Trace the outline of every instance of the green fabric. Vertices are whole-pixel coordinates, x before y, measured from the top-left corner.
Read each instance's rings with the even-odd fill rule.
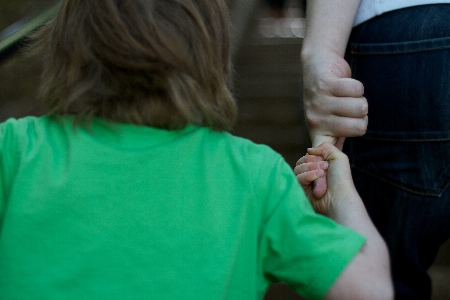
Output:
[[[97,119],[89,130],[78,127],[75,131],[69,118],[58,122],[50,117],[28,118],[17,120],[12,119],[0,125],[0,298],[5,299],[255,299],[261,299],[270,282],[285,281],[300,293],[313,299],[322,297],[342,270],[364,243],[364,238],[350,230],[314,213],[298,184],[291,168],[271,149],[231,135],[191,125],[180,131],[170,131],[120,124],[108,125]]]

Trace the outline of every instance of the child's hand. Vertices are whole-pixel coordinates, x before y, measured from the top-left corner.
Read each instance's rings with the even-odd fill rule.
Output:
[[[316,198],[322,198],[325,194],[327,191],[327,171],[325,171],[324,175],[316,180],[314,182],[312,195]],[[345,138],[346,137],[334,138],[333,138],[329,137],[332,139],[327,141],[330,143],[331,143],[336,146],[339,150],[342,150],[344,144]],[[324,141],[322,138],[323,142],[328,142],[325,140]],[[320,139],[316,139],[316,141],[319,141]],[[322,143],[318,144],[319,145]]]
[[[298,160],[295,167],[294,171],[297,176],[298,181],[301,185],[306,195],[310,201],[314,209],[317,213],[326,214],[328,209],[328,199],[327,190],[323,191],[323,196],[318,199],[313,195],[314,187],[314,183],[316,179],[324,177],[328,168],[329,164],[328,162],[324,160],[322,156],[311,155],[307,153],[307,154]]]
[[[347,197],[351,198],[352,194],[356,193],[353,183],[349,164],[347,156],[330,143],[324,143],[317,147],[309,149],[306,155],[299,159],[294,170],[297,177],[298,181],[302,186],[315,211],[324,215],[328,215],[330,211],[330,206],[334,201],[338,202],[338,199],[344,199]],[[322,197],[316,198],[314,192],[314,180],[324,177],[327,173],[327,191]]]

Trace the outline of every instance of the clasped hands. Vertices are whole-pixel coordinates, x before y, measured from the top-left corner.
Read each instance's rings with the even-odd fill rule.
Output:
[[[351,78],[351,69],[347,62],[339,55],[327,53],[327,55],[313,55],[302,60],[303,84],[303,98],[306,122],[313,147],[329,143],[338,147],[332,152],[342,150],[345,137],[363,136],[367,130],[368,118],[368,103],[364,95],[364,87],[362,83]],[[329,145],[319,147],[315,150],[309,149],[308,154],[299,159],[294,170],[300,183],[317,212],[326,214],[327,206],[327,195],[328,187],[331,181],[327,179],[329,162],[323,149],[329,149]],[[352,182],[351,176],[346,179]]]

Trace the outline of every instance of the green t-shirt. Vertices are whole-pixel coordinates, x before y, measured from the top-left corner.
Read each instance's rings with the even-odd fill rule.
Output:
[[[312,299],[323,297],[338,275],[364,244],[364,238],[352,231],[314,213],[290,168],[281,157],[269,148],[229,134],[191,125],[179,132],[121,124],[108,124],[96,119],[90,129],[74,128],[69,117],[58,121],[49,117],[35,118],[29,117],[18,120],[11,119],[0,125],[0,299],[11,299],[261,299],[270,282],[284,281],[301,294]]]

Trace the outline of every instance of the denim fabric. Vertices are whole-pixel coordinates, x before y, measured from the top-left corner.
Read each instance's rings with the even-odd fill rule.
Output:
[[[347,139],[344,150],[350,157],[355,183],[374,222],[386,240],[391,254],[394,281],[398,299],[430,299],[431,283],[426,271],[433,262],[440,246],[450,235],[450,135],[450,4],[411,7],[387,13],[366,22],[354,28],[350,39],[346,57],[351,66],[353,76],[364,84],[366,97],[369,103],[369,123],[367,132],[364,137]]]

